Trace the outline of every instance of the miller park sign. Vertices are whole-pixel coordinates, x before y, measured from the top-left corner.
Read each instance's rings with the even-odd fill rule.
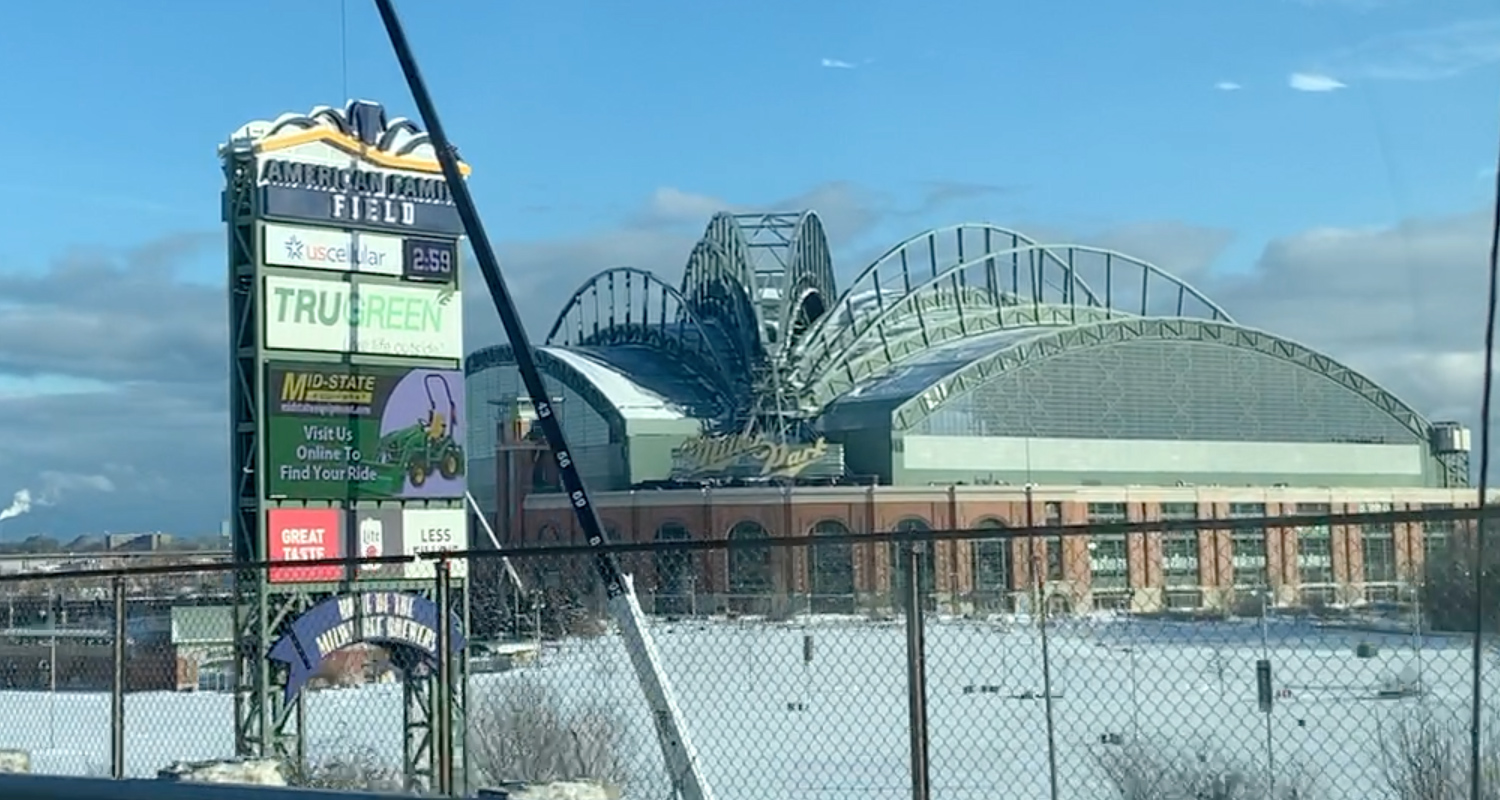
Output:
[[[842,472],[842,454],[840,448],[820,438],[809,442],[781,441],[759,434],[736,434],[721,436],[706,436],[688,440],[673,450],[671,477],[677,480],[696,480],[712,478],[749,479],[791,478]]]

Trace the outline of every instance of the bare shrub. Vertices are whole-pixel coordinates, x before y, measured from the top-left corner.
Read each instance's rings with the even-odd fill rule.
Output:
[[[383,759],[371,748],[365,746],[338,750],[311,761],[303,769],[288,768],[288,784],[296,787],[337,790],[385,792],[403,791],[405,779],[400,766]]]
[[[1264,766],[1241,756],[1230,756],[1219,750],[1205,748],[1192,752],[1170,746],[1157,746],[1149,742],[1133,742],[1102,750],[1098,757],[1100,768],[1111,790],[1111,796],[1120,800],[1308,800],[1313,797],[1311,777],[1296,764],[1278,764],[1273,787],[1267,777]]]
[[[764,619],[769,622],[788,622],[796,618],[806,607],[805,602],[799,602],[800,598],[785,594],[777,594],[769,598],[770,606]]]
[[[1252,592],[1237,591],[1234,595],[1230,610],[1232,616],[1240,618],[1257,618],[1261,616],[1266,607],[1261,596]]]
[[[1470,797],[1471,751],[1467,725],[1454,718],[1445,721],[1434,715],[1431,709],[1424,706],[1412,710],[1381,725],[1379,739],[1383,776],[1393,800],[1466,800]],[[1500,800],[1500,753],[1491,741],[1480,754],[1482,779],[1479,797],[1483,800]]]
[[[547,638],[554,639],[569,637],[591,638],[606,634],[609,629],[607,621],[602,616],[596,588],[592,582],[583,587],[549,588],[538,597],[533,597],[533,604],[540,602],[542,634]]]
[[[609,709],[595,705],[566,706],[553,690],[530,676],[524,676],[492,685],[470,696],[467,754],[474,769],[491,785],[510,782],[541,783],[566,780],[589,780],[616,787],[624,786],[629,776],[623,759],[625,722]]]
[[[365,682],[367,667],[375,649],[367,646],[356,646],[341,650],[324,659],[319,668],[309,679],[309,686],[318,689],[331,687],[344,688],[359,686]]]

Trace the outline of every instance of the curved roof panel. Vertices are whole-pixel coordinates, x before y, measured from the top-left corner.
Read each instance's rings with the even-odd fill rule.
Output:
[[[630,420],[675,420],[711,418],[724,402],[709,384],[650,347],[639,345],[613,345],[605,347],[575,347],[543,346],[535,349],[538,366],[546,373],[583,395],[597,411],[613,424],[621,425]],[[496,367],[515,365],[513,352],[507,344],[475,350],[466,360],[466,372],[471,376]]]
[[[646,345],[612,345],[598,347],[544,348],[590,379],[627,419],[656,419],[709,418],[719,411],[724,401],[712,384],[675,361],[662,357],[661,351]]]
[[[892,408],[923,392],[944,377],[996,352],[1048,333],[1048,328],[1018,328],[950,342],[938,347],[928,349],[897,364],[886,373],[849,391],[836,401],[834,405],[867,404]]]
[[[825,425],[832,429],[847,429],[871,423],[876,415],[905,430],[937,411],[944,404],[1005,371],[1067,353],[1141,340],[1208,342],[1278,358],[1325,377],[1359,394],[1415,434],[1424,437],[1430,425],[1418,412],[1361,373],[1303,345],[1266,332],[1225,322],[1195,319],[1127,318],[1062,327],[1041,327],[1004,331],[960,340],[901,361],[884,374],[844,394],[829,407]]]
[[[544,347],[543,350],[567,365],[591,382],[614,406],[625,418],[664,419],[681,419],[687,415],[682,408],[662,394],[646,388],[617,366],[597,357],[597,350],[587,352],[560,347]]]

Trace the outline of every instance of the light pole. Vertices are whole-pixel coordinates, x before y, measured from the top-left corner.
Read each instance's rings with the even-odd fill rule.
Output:
[[[1423,638],[1422,633],[1423,623],[1421,599],[1421,586],[1415,584],[1412,588],[1414,613],[1413,640],[1414,652],[1417,670],[1417,691],[1425,695],[1425,673],[1423,659]]]
[[[48,706],[49,728],[49,749],[56,751],[56,701],[57,679],[56,673],[57,661],[57,604],[51,587],[49,584],[47,594],[49,627],[50,631],[49,644],[48,676],[49,682]]]
[[[1267,775],[1270,796],[1274,797],[1276,784],[1272,716],[1274,705],[1274,699],[1268,699],[1264,710]],[[1271,590],[1268,585],[1260,591],[1261,607],[1260,634],[1261,638],[1261,656],[1269,674],[1270,666],[1268,639],[1268,606]],[[1266,688],[1274,698],[1274,683]]]
[[[1132,736],[1134,742],[1139,742],[1139,716],[1140,706],[1138,696],[1138,682],[1136,648],[1137,639],[1136,634],[1137,620],[1132,612],[1129,628],[1129,641],[1128,652],[1129,656],[1130,688],[1132,711]]]
[[[1270,588],[1263,588],[1260,593],[1261,606],[1260,611],[1260,636],[1261,642],[1262,658],[1269,660],[1268,647],[1268,603],[1270,592]]]

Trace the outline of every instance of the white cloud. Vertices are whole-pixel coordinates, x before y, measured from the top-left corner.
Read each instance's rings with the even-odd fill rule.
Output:
[[[1430,418],[1454,418],[1476,424],[1483,326],[1482,320],[1488,228],[1487,213],[1479,212],[1450,217],[1406,220],[1393,225],[1364,228],[1317,228],[1269,242],[1251,270],[1198,284],[1232,312],[1240,322],[1284,335],[1339,358],[1387,386]]]
[[[845,60],[830,58],[824,58],[820,60],[820,65],[825,68],[840,69],[853,69],[857,68],[857,64]]]
[[[1411,30],[1369,38],[1356,45],[1324,55],[1317,62],[1329,72],[1365,80],[1421,81],[1449,78],[1500,62],[1500,18],[1489,18]]]
[[[672,187],[660,187],[653,192],[642,209],[633,216],[633,222],[644,226],[685,224],[701,226],[715,213],[722,211],[733,211],[737,209],[727,207],[723,200],[709,196],[685,191]]]
[[[1305,92],[1330,92],[1346,88],[1346,84],[1326,74],[1316,73],[1297,72],[1290,75],[1288,81],[1289,87],[1295,90]]]
[[[1237,91],[1243,88],[1240,83],[1232,81],[1219,81],[1214,86],[1215,89],[1228,92]]]
[[[89,382],[65,393],[26,392],[24,380],[0,390],[0,509],[25,487],[30,512],[4,523],[5,538],[41,533],[64,537],[87,531],[153,529],[189,534],[214,532],[227,510],[226,328],[222,288],[189,283],[176,269],[187,258],[220,259],[218,236],[180,235],[131,253],[68,253],[42,272],[10,275],[0,325],[0,375],[43,375]],[[1457,418],[1472,425],[1476,414],[1486,228],[1484,213],[1364,229],[1312,229],[1269,242],[1251,267],[1229,275],[1214,270],[1235,232],[1173,220],[1124,224],[1083,237],[1017,220],[1016,226],[1045,240],[1076,239],[1138,255],[1185,276],[1244,323],[1288,336],[1360,368],[1432,418]],[[1007,188],[938,180],[915,190],[919,195],[891,199],[852,182],[832,182],[768,203],[743,204],[682,188],[658,189],[617,225],[566,238],[497,242],[497,251],[532,338],[540,341],[558,310],[583,280],[602,269],[625,264],[649,270],[675,285],[691,247],[713,210],[817,209],[825,222],[841,282],[889,244],[953,215],[969,219],[968,203],[1000,209]],[[466,293],[469,346],[502,340],[488,296],[480,289]]]

